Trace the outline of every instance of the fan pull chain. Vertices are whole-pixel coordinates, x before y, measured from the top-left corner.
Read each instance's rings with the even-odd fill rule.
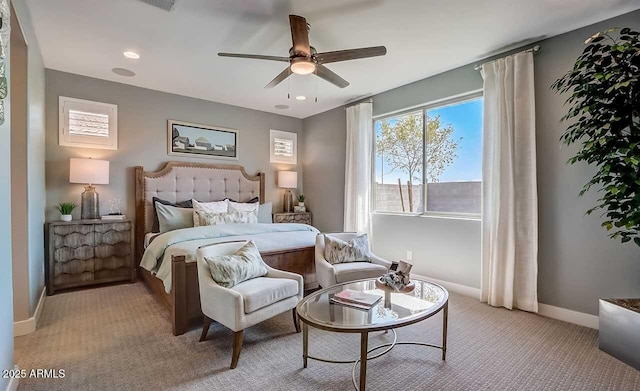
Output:
[[[319,102],[318,101],[318,81],[317,70],[317,66],[314,71],[316,77],[314,78],[315,80],[315,103]]]
[[[290,99],[291,83],[291,70],[289,67],[288,72],[287,80],[288,84],[288,90],[287,99]]]

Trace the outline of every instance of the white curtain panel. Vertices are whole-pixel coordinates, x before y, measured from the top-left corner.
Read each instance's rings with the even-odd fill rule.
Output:
[[[524,52],[485,64],[481,67],[484,85],[483,176],[482,199],[482,261],[481,300],[493,306],[537,312],[538,233],[535,128],[534,76],[533,53]]]
[[[351,106],[346,109],[347,122],[346,145],[345,184],[344,227],[345,232],[358,232],[371,234],[370,229],[370,214],[371,180],[373,153],[372,103],[366,102]]]

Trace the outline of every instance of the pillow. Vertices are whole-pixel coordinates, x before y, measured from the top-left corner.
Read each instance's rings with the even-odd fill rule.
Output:
[[[257,219],[258,217],[258,223],[272,224],[272,218],[272,209],[273,203],[269,202],[264,204],[259,205]]]
[[[370,262],[368,239],[366,234],[364,234],[351,239],[348,243],[342,240],[328,235],[324,235],[325,247],[325,258],[330,264],[334,264],[354,262]]]
[[[210,213],[224,213],[228,212],[228,203],[226,199],[221,201],[207,202],[200,202],[194,199],[192,201],[194,210],[193,217],[193,226],[198,227],[200,224],[195,211],[200,211]]]
[[[176,207],[156,202],[155,206],[158,218],[159,226],[159,232],[163,233],[178,229],[184,228],[193,227],[193,217],[192,219],[193,209]]]
[[[227,199],[228,205],[228,211],[231,212],[251,212],[255,211],[257,213],[259,207],[259,203],[255,202],[256,203],[240,203]]]
[[[193,212],[193,222],[197,221],[197,226],[205,226],[235,223],[258,223],[256,212],[239,212],[217,213],[212,213],[195,210]]]
[[[228,203],[229,212],[240,212],[249,213],[255,215],[255,222],[252,217],[252,223],[258,223],[258,215],[259,203],[238,203],[227,199]]]
[[[259,203],[259,197],[255,197],[249,200],[244,203]],[[226,198],[227,201],[239,203],[239,202],[234,200],[230,198]]]
[[[244,281],[266,275],[268,271],[266,266],[254,242],[250,241],[231,255],[208,256],[204,257],[205,262],[208,264],[212,279],[219,285],[223,287],[230,288]]]
[[[157,202],[161,204],[166,205],[183,208],[193,208],[192,201],[188,200],[176,203],[173,203],[153,196],[152,200],[152,204],[154,208],[154,220],[151,232],[156,233],[160,232],[159,229],[159,224],[157,210],[155,206]]]

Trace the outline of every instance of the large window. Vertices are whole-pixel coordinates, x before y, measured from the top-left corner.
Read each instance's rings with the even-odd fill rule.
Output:
[[[423,214],[432,213],[477,215],[481,214],[482,136],[482,95],[475,94],[461,99],[452,100],[435,106],[428,106],[397,115],[375,119],[374,126],[376,136],[375,147],[374,210],[380,212]]]

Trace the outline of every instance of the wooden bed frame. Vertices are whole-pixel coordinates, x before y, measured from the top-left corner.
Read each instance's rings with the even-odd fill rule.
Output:
[[[135,191],[136,209],[135,232],[135,251],[139,275],[152,292],[158,295],[162,301],[171,311],[173,335],[182,335],[194,324],[201,324],[203,317],[201,310],[197,271],[197,264],[193,262],[186,262],[185,256],[172,256],[171,265],[172,287],[170,293],[166,293],[163,282],[148,271],[139,266],[144,250],[144,236],[151,230],[147,226],[147,214],[154,212],[149,210],[148,194],[145,186],[147,178],[160,178],[169,174],[176,168],[193,168],[207,170],[239,171],[245,180],[253,182],[258,182],[260,203],[264,203],[265,195],[265,176],[263,172],[253,176],[249,176],[241,165],[230,165],[178,162],[168,162],[161,170],[154,172],[145,172],[142,166],[135,167]],[[315,246],[261,253],[267,264],[274,268],[297,273],[303,275],[305,282],[305,289],[311,289],[317,287],[315,272]],[[180,198],[175,201],[185,201]]]

